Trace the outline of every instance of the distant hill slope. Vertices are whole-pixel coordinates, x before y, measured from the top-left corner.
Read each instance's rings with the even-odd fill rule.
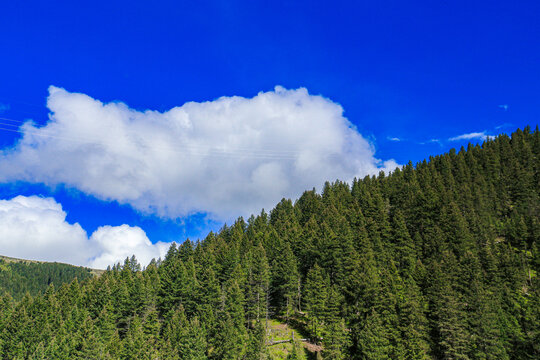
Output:
[[[61,263],[55,263],[13,258],[0,255],[0,295],[8,293],[15,299],[21,299],[27,292],[34,296],[44,293],[50,284],[54,284],[57,287],[64,283],[68,283],[76,278],[81,281],[96,275],[100,275],[104,271]]]

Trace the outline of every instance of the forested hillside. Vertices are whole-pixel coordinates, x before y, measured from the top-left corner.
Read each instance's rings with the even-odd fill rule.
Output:
[[[278,319],[302,329],[318,348],[317,354],[298,350],[298,342],[288,358],[316,357],[334,359],[540,359],[540,301],[538,272],[540,265],[540,131],[527,128],[483,143],[402,167],[388,176],[367,177],[349,184],[338,181],[326,184],[320,194],[308,190],[297,201],[283,200],[270,212],[242,219],[197,243],[187,241],[171,248],[163,261],[154,261],[142,271],[134,257],[99,276],[58,287],[50,286],[43,296],[27,297],[16,303],[7,295],[0,300],[0,358],[66,359],[263,359],[271,357],[266,335],[267,319]]]
[[[0,256],[0,294],[9,294],[15,299],[20,300],[27,292],[33,296],[44,293],[51,284],[60,285],[64,283],[73,281],[76,277],[80,280],[84,280],[92,276],[92,270],[87,268],[59,263],[53,263],[41,262],[17,259]]]

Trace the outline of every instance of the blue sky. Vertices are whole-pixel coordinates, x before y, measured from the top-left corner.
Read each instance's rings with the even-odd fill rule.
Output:
[[[0,145],[4,152],[3,173],[18,170],[0,181],[0,199],[9,200],[18,195],[51,197],[62,206],[68,224],[78,223],[89,235],[104,225],[142,227],[151,242],[181,241],[187,237],[197,238],[251,209],[240,203],[201,198],[202,190],[187,197],[189,187],[178,190],[178,203],[167,202],[147,183],[139,197],[115,197],[110,190],[89,185],[75,175],[63,175],[64,167],[53,167],[55,156],[76,157],[59,150],[65,137],[73,141],[72,133],[52,133],[59,141],[42,149],[36,143],[28,145],[45,154],[39,165],[6,155],[21,139],[21,122],[32,118],[37,129],[50,122],[47,101],[50,85],[65,89],[67,94],[79,93],[104,103],[121,102],[142,114],[148,109],[163,113],[189,102],[214,102],[200,110],[206,117],[219,116],[209,108],[219,97],[239,96],[252,101],[226,121],[235,121],[237,114],[256,114],[261,109],[253,104],[285,97],[308,104],[319,101],[324,109],[304,107],[306,113],[329,114],[312,123],[313,139],[328,125],[339,134],[352,135],[340,127],[347,121],[362,138],[353,144],[361,148],[367,140],[375,152],[371,155],[362,150],[344,150],[335,156],[366,156],[367,161],[392,159],[399,164],[417,161],[473,141],[530,124],[536,126],[540,113],[539,1],[326,1],[112,1],[72,2],[13,1],[0,4]],[[355,164],[343,159],[343,166],[333,172],[315,174],[301,186],[320,188],[320,177],[349,176]],[[280,150],[265,143],[257,152],[273,158]],[[269,166],[258,172],[269,178],[283,171]],[[206,157],[205,170],[195,174],[217,176],[208,169],[216,159]],[[260,163],[237,170],[254,176]],[[234,197],[254,197],[233,187]],[[285,187],[284,196],[297,194],[298,188]],[[339,103],[344,112],[341,117],[333,117]],[[307,89],[309,95],[293,92],[301,87]],[[182,183],[183,173],[170,178]],[[275,128],[265,130],[280,138]],[[269,204],[267,197],[254,204]],[[286,105],[275,103],[278,109],[288,109]],[[171,190],[169,182],[158,187]],[[75,109],[63,103],[56,107]],[[289,90],[274,90],[277,85]],[[241,175],[226,181],[238,181]],[[140,127],[147,129],[143,118]],[[93,171],[85,166],[80,171]],[[182,162],[185,171],[190,165]],[[210,211],[219,216],[207,216]]]

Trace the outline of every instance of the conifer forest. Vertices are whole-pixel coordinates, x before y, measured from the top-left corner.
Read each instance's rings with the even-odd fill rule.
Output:
[[[20,300],[27,293],[33,296],[45,292],[48,286],[52,284],[58,286],[65,282],[70,282],[75,278],[84,280],[92,276],[91,270],[83,267],[79,267],[60,263],[43,263],[23,261],[16,259],[5,258],[4,260],[0,255],[0,295],[4,294],[8,294],[16,300]]]
[[[326,183],[321,191],[307,190],[296,200],[283,199],[270,211],[240,219],[201,240],[172,245],[163,259],[156,259],[143,268],[134,256],[100,274],[91,277],[86,270],[72,275],[73,281],[49,281],[37,290],[21,285],[0,286],[4,290],[0,298],[0,359],[214,359],[469,359],[474,360],[540,359],[540,130],[527,127],[486,141],[401,167],[389,174],[370,176],[348,183],[338,180]],[[270,331],[271,323],[296,330],[296,337],[287,341],[288,350],[279,354],[274,351],[279,341]],[[0,262],[0,279],[6,279],[7,264]]]

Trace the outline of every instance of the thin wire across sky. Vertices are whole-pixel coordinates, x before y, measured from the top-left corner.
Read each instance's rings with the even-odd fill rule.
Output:
[[[232,147],[211,147],[189,144],[184,144],[177,147],[168,146],[164,147],[160,146],[146,146],[158,150],[171,151],[187,155],[207,157],[222,157],[245,158],[251,158],[277,160],[296,160],[299,155],[299,151],[260,149],[255,149]],[[53,131],[43,128],[36,128],[37,131],[27,130],[29,129],[21,130],[21,126],[31,120],[26,121],[4,117],[0,117],[0,131],[16,133],[41,137],[58,139],[83,144],[98,144],[103,143],[102,139],[67,136],[59,136]]]

